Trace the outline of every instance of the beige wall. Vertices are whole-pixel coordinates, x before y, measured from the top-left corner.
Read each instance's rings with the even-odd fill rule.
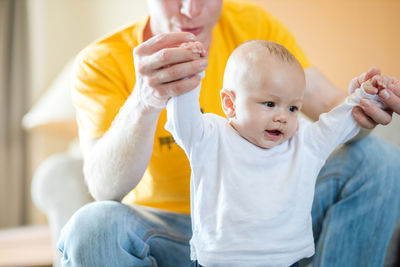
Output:
[[[28,0],[28,14],[30,59],[30,91],[29,102],[32,106],[52,83],[65,64],[89,43],[110,31],[139,17],[146,13],[146,1],[140,0]],[[29,132],[28,138],[29,154],[28,178],[29,182],[35,170],[42,161],[52,154],[67,150],[71,140],[71,131],[66,131],[58,126],[57,129],[39,129]],[[43,215],[36,209],[28,197],[28,222],[33,223],[39,223],[44,221]]]
[[[400,26],[400,0],[269,0],[253,0],[249,2],[255,2],[260,4],[277,17],[290,29],[312,62],[337,86],[346,91],[349,80],[365,71],[372,66],[379,66],[383,74],[400,77],[400,36],[399,32]],[[396,115],[389,126],[377,126],[374,133],[400,146],[400,116]]]
[[[383,72],[389,75],[400,76],[400,69],[398,63],[400,59],[400,36],[399,32],[400,26],[400,1],[396,0],[278,0],[252,0],[259,3],[276,16],[292,31],[310,59],[338,86],[346,89],[349,79],[368,69],[372,65],[380,66]]]
[[[79,52],[82,48],[102,35],[124,24],[137,18],[146,13],[146,1],[140,0],[48,0],[28,0],[28,13],[30,40],[31,83],[32,87],[31,102],[33,103],[47,87],[66,63],[70,59]]]
[[[277,17],[291,30],[311,60],[339,87],[345,88],[350,78],[365,70],[372,65],[380,65],[384,73],[400,77],[400,69],[397,64],[400,59],[400,51],[399,47],[400,39],[400,17],[397,13],[400,9],[400,1],[395,0],[247,0],[260,4]],[[146,13],[146,1],[138,0],[29,0],[29,21],[31,37],[31,59],[32,101],[38,97],[48,85],[65,63],[83,47],[103,34],[116,28]]]
[[[259,3],[281,20],[292,31],[310,59],[334,84],[346,90],[348,80],[374,65],[380,66],[385,74],[400,77],[400,57],[399,42],[400,17],[397,13],[400,9],[400,1],[396,0],[254,0],[250,1]],[[30,0],[28,9],[30,33],[31,90],[30,103],[34,103],[50,84],[65,63],[87,44],[103,34],[144,14],[146,10],[146,0]],[[31,159],[31,173],[36,168],[40,161],[55,152],[65,150],[70,139],[57,134],[39,132],[30,135]],[[400,145],[400,138],[398,134],[400,130],[399,115],[389,128],[379,128],[377,132]],[[32,214],[32,221],[39,220]]]

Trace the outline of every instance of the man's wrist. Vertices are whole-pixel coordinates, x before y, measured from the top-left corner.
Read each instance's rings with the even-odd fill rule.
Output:
[[[142,95],[140,91],[140,89],[134,89],[130,96],[128,97],[127,102],[129,106],[135,109],[134,113],[138,113],[139,116],[159,116],[162,110],[165,108],[166,104],[153,105],[149,104],[146,100]]]
[[[153,107],[148,105],[142,101],[138,95],[138,90],[134,90],[131,94],[127,99],[119,111],[113,123],[114,124],[122,124],[124,128],[128,125],[134,125],[147,124],[157,122],[159,116],[160,116],[162,109]]]

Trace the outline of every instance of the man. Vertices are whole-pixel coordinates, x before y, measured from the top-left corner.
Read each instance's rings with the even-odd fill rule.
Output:
[[[116,200],[97,202],[84,207],[75,214],[64,229],[59,244],[65,266],[187,266],[190,262],[188,241],[191,236],[189,193],[190,168],[187,159],[164,128],[166,103],[171,96],[182,94],[195,88],[200,81],[199,72],[206,70],[200,102],[203,111],[222,115],[219,99],[224,67],[229,54],[241,43],[250,39],[265,39],[282,43],[296,56],[305,70],[307,85],[303,113],[314,119],[343,100],[346,94],[332,86],[322,74],[310,64],[290,33],[277,20],[260,8],[254,5],[217,0],[148,0],[149,17],[140,20],[131,26],[88,47],[78,56],[73,95],[77,113],[85,164],[85,177],[90,191],[96,200]],[[314,235],[316,242],[315,266],[381,266],[387,244],[399,218],[399,181],[396,176],[400,169],[397,159],[400,154],[399,150],[373,137],[367,137],[344,147],[332,156],[321,171],[317,182],[312,214]],[[361,100],[361,107],[353,110],[354,119],[364,128],[371,129],[377,124],[389,124],[392,113],[380,109],[368,100]],[[400,113],[400,81],[395,78],[376,76],[375,80],[388,79],[392,85],[379,93],[385,103],[396,113]],[[208,60],[177,46],[181,43],[195,40],[202,42],[209,52]],[[352,87],[358,87],[364,81],[380,72],[374,68],[353,81]],[[119,203],[124,197],[129,206]],[[370,93],[375,93],[376,88],[370,87]]]

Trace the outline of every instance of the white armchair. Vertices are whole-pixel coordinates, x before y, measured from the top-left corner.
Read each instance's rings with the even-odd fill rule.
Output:
[[[32,198],[37,207],[46,214],[51,232],[55,258],[54,256],[53,266],[60,266],[60,255],[56,248],[56,245],[62,228],[76,210],[93,200],[89,193],[85,183],[82,170],[83,162],[81,157],[68,152],[53,155],[41,163],[39,167],[36,171],[33,178],[31,190]]]

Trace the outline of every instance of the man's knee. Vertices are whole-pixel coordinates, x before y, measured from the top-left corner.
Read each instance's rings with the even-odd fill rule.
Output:
[[[129,227],[124,220],[131,211],[130,208],[119,202],[109,201],[103,201],[101,202],[94,202],[87,205],[78,210],[71,218],[63,229],[57,247],[63,255],[63,261],[69,261],[72,256],[74,261],[80,262],[85,261],[84,257],[91,257],[87,254],[91,251],[94,253],[102,253],[104,246],[111,246],[115,243],[120,242],[119,238],[126,235],[120,233],[126,231],[123,229]]]
[[[321,171],[317,182],[316,195],[323,188],[327,186],[335,185],[337,194],[333,199],[341,199],[346,196],[358,194],[363,201],[369,201],[374,200],[374,206],[378,209],[388,209],[392,210],[400,201],[400,194],[398,194],[400,187],[400,164],[397,163],[400,156],[400,149],[396,146],[389,143],[375,136],[369,136],[356,142],[344,146],[331,156]],[[324,189],[323,192],[329,189]]]
[[[352,144],[347,145],[348,149],[353,153],[360,153],[364,155],[365,159],[373,164],[380,164],[383,162],[386,164],[390,164],[397,163],[397,160],[400,155],[400,151],[399,147],[384,140],[374,135],[370,135],[356,142],[350,143]],[[400,168],[398,163],[396,165],[391,166]]]
[[[400,154],[400,150],[397,146],[385,141],[382,139],[375,136],[369,136],[348,146],[350,160],[358,153],[362,154],[360,166],[354,171],[358,172],[363,179],[362,184],[370,191],[374,193],[373,198],[372,198],[375,204],[379,203],[382,205],[374,205],[383,209],[387,206],[393,213],[393,209],[399,209],[400,196],[399,192],[400,188],[400,166],[399,162]]]

